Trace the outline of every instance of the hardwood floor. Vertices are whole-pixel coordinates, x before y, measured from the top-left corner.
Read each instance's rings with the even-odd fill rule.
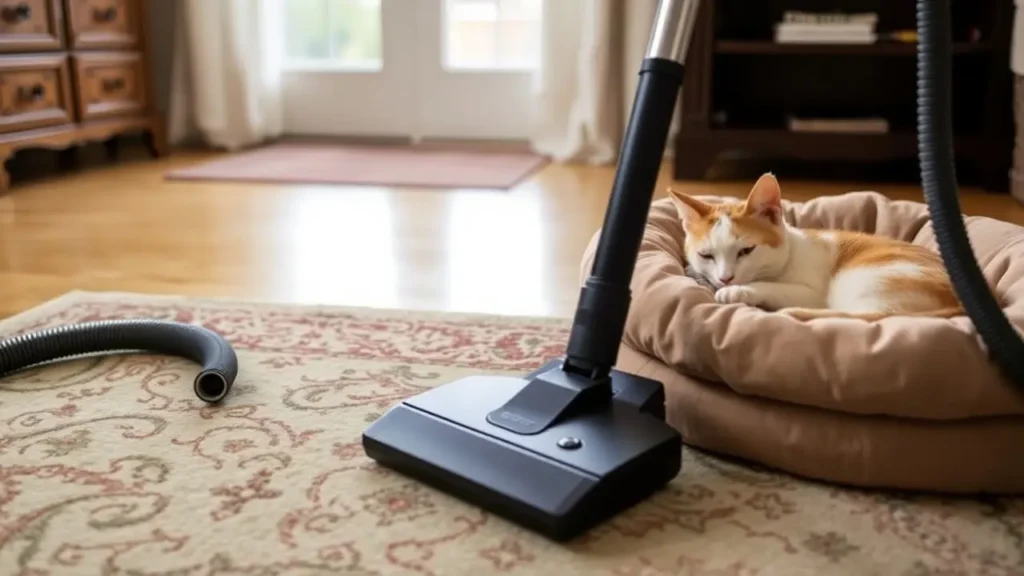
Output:
[[[580,253],[602,221],[614,171],[607,167],[551,165],[511,192],[413,190],[318,186],[171,182],[162,180],[165,170],[211,158],[209,153],[179,152],[162,161],[134,160],[21,183],[0,197],[0,316],[12,314],[74,289],[223,297],[271,301],[537,315],[570,316],[576,304]],[[874,189],[893,197],[921,200],[920,190],[913,186],[799,182],[782,179],[784,193],[793,200],[860,189]],[[1008,197],[964,188],[962,202],[965,212],[1024,223],[1024,208]],[[753,180],[722,183],[675,183],[695,193],[745,195]],[[666,163],[658,187],[658,198],[672,179]]]

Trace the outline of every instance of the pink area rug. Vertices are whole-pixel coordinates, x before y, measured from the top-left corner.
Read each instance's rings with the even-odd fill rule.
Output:
[[[206,180],[420,187],[425,188],[461,188],[510,189],[549,161],[545,157],[527,152],[470,151],[402,146],[386,146],[292,143],[278,143],[252,150],[228,155],[222,158],[169,172],[166,178],[181,180]]]

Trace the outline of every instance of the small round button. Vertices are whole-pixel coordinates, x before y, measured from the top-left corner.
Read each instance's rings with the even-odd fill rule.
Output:
[[[565,437],[558,440],[557,445],[561,448],[568,450],[574,450],[579,448],[582,446],[582,442],[578,438],[570,437]]]

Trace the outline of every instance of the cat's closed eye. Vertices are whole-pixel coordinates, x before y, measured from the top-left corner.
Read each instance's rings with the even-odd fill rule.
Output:
[[[710,260],[714,258],[713,254],[708,253],[704,252],[701,252],[697,254],[702,258],[706,260]]]
[[[748,246],[750,247],[746,247],[739,250],[737,255],[738,257],[742,257],[750,254],[756,247],[757,246]]]

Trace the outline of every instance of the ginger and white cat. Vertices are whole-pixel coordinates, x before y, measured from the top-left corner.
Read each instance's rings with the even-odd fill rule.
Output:
[[[715,301],[725,304],[743,303],[805,319],[828,317],[847,317],[873,320],[895,315],[949,317],[964,314],[939,255],[923,247],[886,237],[848,231],[802,229],[791,226],[783,219],[780,186],[774,175],[765,174],[754,185],[745,202],[709,204],[675,190],[670,191],[681,217],[686,236],[685,245],[686,259],[690,267],[715,288]]]

